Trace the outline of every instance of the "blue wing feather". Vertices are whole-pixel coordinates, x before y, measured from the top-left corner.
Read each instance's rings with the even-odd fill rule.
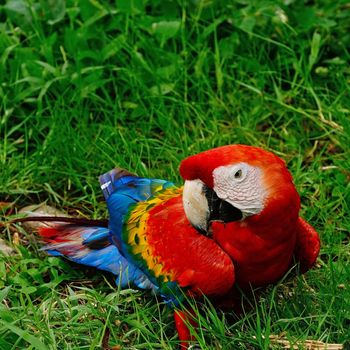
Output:
[[[116,168],[100,176],[100,185],[105,198],[110,216],[109,221],[109,228],[62,225],[47,229],[42,229],[41,233],[48,244],[42,248],[52,256],[63,256],[75,262],[113,273],[117,276],[116,284],[124,288],[133,284],[140,288],[158,290],[157,286],[151,282],[146,273],[142,272],[135,264],[127,259],[120,250],[120,236],[124,222],[128,215],[132,206],[141,201],[145,201],[153,196],[158,192],[170,187],[174,187],[174,183],[165,180],[141,178],[124,170]]]
[[[109,220],[109,227],[112,232],[117,238],[119,240],[125,219],[130,211],[130,208],[138,202],[147,200],[157,193],[175,185],[169,181],[158,179],[141,178],[118,168],[116,168],[99,177],[101,188],[105,197],[110,217]]]
[[[137,176],[118,168],[116,168],[100,176],[99,180],[101,188],[105,197],[106,201],[108,201],[109,197],[116,192],[132,199],[136,202],[146,200],[156,193],[164,189],[175,186],[173,183],[165,180],[157,179],[142,178]]]

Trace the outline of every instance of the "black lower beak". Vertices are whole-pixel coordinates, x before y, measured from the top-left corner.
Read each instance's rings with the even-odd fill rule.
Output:
[[[229,203],[219,198],[215,192],[215,191],[207,187],[205,189],[205,195],[207,199],[209,208],[209,214],[208,223],[211,221],[221,221],[227,223],[241,220],[243,216],[242,211],[235,207]]]

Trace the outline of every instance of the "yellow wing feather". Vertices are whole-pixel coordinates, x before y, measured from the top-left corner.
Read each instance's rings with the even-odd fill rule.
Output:
[[[172,198],[182,194],[183,188],[174,188],[172,187],[156,194],[156,196],[152,197],[146,201],[138,202],[132,211],[126,223],[126,231],[128,235],[126,240],[132,254],[137,255],[142,259],[148,269],[153,272],[154,276],[157,278],[161,276],[165,282],[173,280],[173,274],[171,271],[165,270],[163,264],[159,261],[159,257],[155,255],[154,251],[147,241],[147,222],[149,218],[149,213],[150,209]],[[158,190],[161,190],[161,185]]]

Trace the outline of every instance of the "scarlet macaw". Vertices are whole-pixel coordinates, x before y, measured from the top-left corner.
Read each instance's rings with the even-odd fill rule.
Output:
[[[176,308],[183,292],[194,297],[205,295],[209,297],[226,296],[236,283],[241,287],[265,285],[277,281],[291,266],[294,255],[304,273],[314,264],[320,250],[320,240],[315,230],[299,216],[300,199],[284,161],[272,153],[256,147],[241,145],[231,145],[209,150],[187,158],[181,163],[180,172],[185,181],[184,187],[176,187],[172,182],[156,179],[142,178],[118,168],[100,176],[100,182],[109,212],[109,228],[81,226],[66,224],[41,229],[40,233],[46,243],[45,250],[52,255],[65,257],[73,261],[111,272],[117,276],[116,283],[122,287],[133,285],[143,289],[150,289],[163,297],[166,302],[175,305],[175,322],[183,349],[191,337],[185,322],[191,319],[191,315]]]

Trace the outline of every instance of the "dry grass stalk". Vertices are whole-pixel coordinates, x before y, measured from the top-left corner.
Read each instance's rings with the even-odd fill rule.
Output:
[[[270,344],[273,345],[278,345],[283,349],[294,349],[317,350],[342,350],[344,345],[340,344],[330,344],[319,341],[313,340],[309,340],[291,341],[284,337],[282,336],[272,335],[268,338],[270,339]]]

